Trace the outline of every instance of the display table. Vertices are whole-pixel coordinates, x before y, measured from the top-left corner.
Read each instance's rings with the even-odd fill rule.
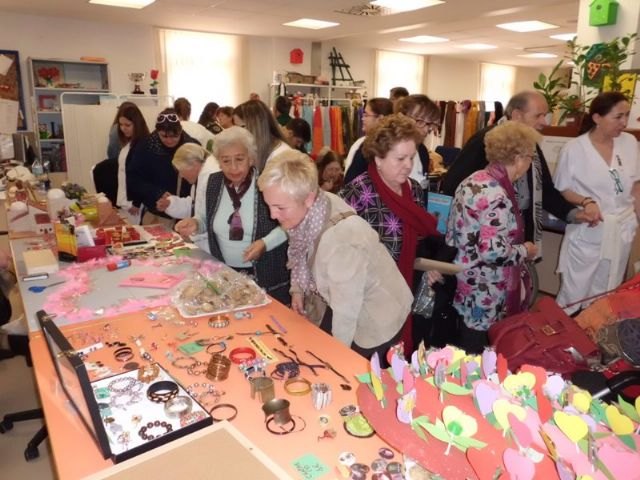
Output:
[[[287,330],[285,339],[306,362],[318,363],[304,351],[309,350],[330,361],[335,368],[350,379],[355,390],[343,391],[338,385],[342,382],[334,373],[319,368],[317,378],[306,368],[302,367],[302,375],[311,382],[325,382],[332,386],[333,402],[320,412],[313,408],[310,395],[292,396],[284,391],[283,382],[275,381],[276,398],[285,398],[291,402],[290,413],[303,418],[306,423],[304,430],[286,435],[274,435],[266,431],[260,401],[250,397],[250,385],[236,365],[232,366],[229,378],[217,386],[225,392],[220,401],[237,406],[238,415],[231,423],[295,479],[300,477],[290,463],[311,452],[334,473],[341,452],[350,451],[362,462],[368,464],[377,458],[377,450],[386,444],[375,436],[367,439],[354,438],[345,432],[339,412],[340,408],[356,402],[354,373],[367,370],[367,361],[285,307],[275,302],[270,305],[253,310],[253,319],[233,320],[228,328],[215,330],[208,327],[206,321],[198,321],[198,328],[173,326],[154,327],[143,312],[61,328],[67,336],[79,331],[98,331],[107,323],[126,340],[132,334],[145,336],[143,343],[153,357],[185,386],[205,379],[189,376],[186,371],[174,368],[164,356],[167,346],[159,339],[166,335],[170,338],[186,330],[199,332],[197,338],[216,335],[265,330],[265,324],[272,323],[270,317],[274,315]],[[30,343],[35,373],[47,424],[57,475],[62,479],[75,479],[112,466],[112,462],[103,459],[94,440],[76,413],[71,407],[59,385],[42,333],[32,333]],[[228,349],[249,345],[245,336],[234,335]],[[273,335],[261,335],[261,339],[270,348],[280,346]],[[336,439],[320,438],[326,428],[333,428],[337,433]],[[330,424],[326,426],[319,423],[321,413],[330,416]],[[204,351],[193,356],[204,362],[208,357]],[[151,346],[155,338],[160,344],[156,351]]]
[[[203,382],[212,383],[203,376],[192,376],[186,370],[174,367],[170,359],[185,355],[176,348],[181,344],[202,338],[231,335],[225,354],[238,347],[250,347],[249,338],[258,339],[273,352],[277,348],[290,355],[290,351],[267,330],[267,325],[275,329],[303,362],[316,365],[320,363],[305,351],[310,351],[331,363],[334,368],[350,380],[352,391],[343,390],[340,386],[344,381],[327,368],[316,368],[317,377],[309,368],[301,367],[301,376],[311,383],[324,382],[331,387],[333,399],[323,410],[315,410],[310,394],[295,395],[285,392],[283,380],[275,380],[275,397],[289,400],[291,414],[296,417],[296,428],[292,433],[275,435],[265,428],[265,418],[260,400],[251,398],[250,384],[237,365],[233,364],[228,379],[215,384],[216,388],[225,392],[218,402],[234,404],[239,413],[230,423],[293,478],[316,478],[303,475],[300,470],[323,472],[322,478],[338,478],[339,456],[345,452],[352,452],[359,462],[369,465],[378,458],[378,449],[387,445],[375,435],[368,438],[355,438],[344,430],[340,409],[356,402],[357,381],[353,375],[367,370],[367,361],[289,309],[274,301],[270,305],[246,310],[252,318],[241,318],[229,313],[230,325],[224,328],[213,328],[208,325],[208,317],[188,320],[176,315],[179,321],[151,320],[148,315],[150,309],[103,318],[80,322],[70,322],[64,318],[55,318],[55,322],[74,347],[83,348],[87,332],[93,338],[100,337],[104,342],[117,339],[133,348],[138,363],[145,364],[138,353],[141,346],[184,387]],[[43,333],[38,329],[33,315],[46,303],[49,292],[36,294],[27,290],[31,284],[46,285],[57,281],[59,273],[42,282],[19,282],[30,326],[30,347],[35,375],[47,426],[56,474],[63,480],[81,478],[112,467],[114,462],[104,459],[95,440],[61,388]],[[158,292],[152,289],[117,287],[120,276],[131,275],[133,266],[119,271],[109,272],[102,267],[91,272],[92,283],[101,287],[88,298],[80,298],[84,306],[98,310],[123,297],[143,297]],[[113,359],[113,349],[105,346],[87,356],[86,362],[101,361],[112,369],[113,374],[122,373],[122,364]],[[31,239],[22,239],[11,242],[18,273],[22,274],[19,253]],[[267,375],[273,371],[275,363],[288,360],[276,352],[277,361],[266,366]],[[196,360],[207,362],[210,357],[204,350],[193,355]],[[179,266],[169,264],[162,269],[189,268],[189,262]],[[327,430],[335,430],[335,438],[329,438]],[[395,452],[395,460],[401,461],[401,455]],[[176,466],[175,475],[181,472],[180,466]],[[279,323],[287,333],[279,331]],[[51,294],[55,294],[56,287],[51,287]],[[210,409],[214,402],[204,405]]]

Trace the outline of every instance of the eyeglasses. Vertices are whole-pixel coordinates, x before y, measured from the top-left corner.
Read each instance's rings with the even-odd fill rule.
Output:
[[[181,134],[169,133],[167,133],[163,131],[158,131],[158,134],[161,138],[166,139],[173,139],[178,138],[182,135]]]
[[[157,117],[157,123],[162,123],[167,122],[174,123],[179,122],[179,117],[175,114],[159,114]]]
[[[616,195],[618,195],[624,192],[624,190],[621,179],[620,175],[617,169],[613,168],[609,169],[609,173],[613,180],[615,185],[615,191]]]
[[[432,122],[425,119],[411,116],[408,117],[412,119],[415,121],[417,127],[420,128],[427,128],[429,132],[436,132],[440,130],[441,124],[438,122]]]

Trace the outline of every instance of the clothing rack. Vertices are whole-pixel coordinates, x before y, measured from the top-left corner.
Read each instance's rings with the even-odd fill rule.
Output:
[[[503,110],[501,102],[497,101],[493,103],[494,111],[487,111],[487,103],[492,103],[479,100],[469,100],[455,101],[451,100],[445,101],[441,100],[436,102],[439,104],[441,112],[441,123],[442,127],[438,140],[440,145],[447,147],[455,147],[460,148],[478,131],[497,122],[501,118]]]

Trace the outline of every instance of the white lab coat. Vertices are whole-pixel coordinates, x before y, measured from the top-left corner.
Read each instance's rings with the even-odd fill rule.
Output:
[[[594,199],[598,204],[604,219],[597,227],[590,227],[586,224],[571,224],[567,226],[561,248],[557,272],[562,274],[561,288],[557,298],[558,305],[563,306],[617,287],[622,282],[629,256],[631,246],[638,224],[634,208],[634,200],[631,194],[634,182],[640,179],[640,160],[637,141],[631,134],[623,133],[615,139],[611,166],[607,164],[595,148],[586,134],[568,142],[562,152],[554,177],[555,187],[560,191],[569,190]],[[565,309],[568,314],[588,305],[589,301]],[[616,184],[613,169],[618,173],[622,192],[616,193]]]

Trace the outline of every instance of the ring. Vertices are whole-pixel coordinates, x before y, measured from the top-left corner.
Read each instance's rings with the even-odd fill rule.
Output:
[[[206,353],[211,354],[221,353],[225,351],[227,347],[226,342],[222,341],[224,342],[213,343],[208,345],[206,349]],[[219,349],[215,350],[210,347],[216,347],[216,345]]]
[[[209,413],[214,422],[228,421],[230,422],[235,419],[238,413],[237,409],[234,405],[227,403],[221,403],[223,404],[218,404],[213,407],[209,410]],[[213,415],[214,410],[215,411],[219,409],[231,409],[234,414],[226,418],[218,418]]]

